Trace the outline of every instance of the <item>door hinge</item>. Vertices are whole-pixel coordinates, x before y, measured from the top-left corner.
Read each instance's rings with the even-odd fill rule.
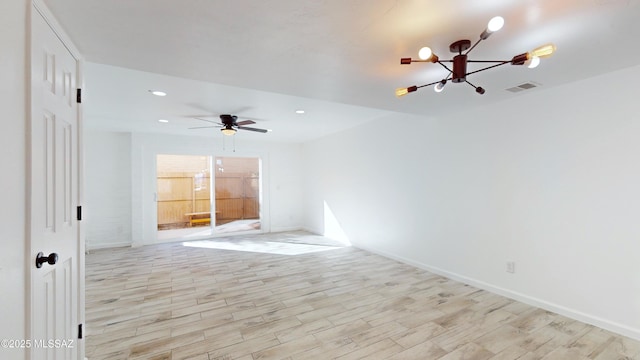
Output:
[[[82,206],[77,206],[77,220],[80,221],[82,220]]]
[[[83,324],[79,324],[78,327],[78,339],[83,339]]]
[[[82,101],[82,90],[79,88],[77,88],[76,102],[79,103],[83,102]]]

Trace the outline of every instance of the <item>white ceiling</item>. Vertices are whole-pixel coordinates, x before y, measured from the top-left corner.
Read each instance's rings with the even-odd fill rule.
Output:
[[[258,127],[273,129],[269,134],[242,132],[240,136],[286,141],[304,141],[381,117],[392,111],[432,116],[500,101],[627,67],[640,64],[640,48],[637,44],[640,33],[640,0],[486,0],[480,1],[458,0],[269,0],[180,0],[44,0],[87,60],[85,118],[89,127],[127,131],[163,132],[209,136],[212,132],[187,128],[205,124],[190,117],[226,113],[238,114],[240,119],[256,119]],[[418,48],[428,45],[443,59],[450,59],[449,44],[460,39],[477,40],[490,18],[496,15],[505,17],[505,27],[470,52],[470,60],[505,60],[548,42],[556,43],[557,53],[535,69],[508,65],[470,76],[467,80],[486,89],[486,95],[478,95],[467,84],[448,84],[441,95],[425,88],[399,99],[394,96],[394,88],[429,83],[444,78],[448,73],[435,63],[400,65],[400,57],[417,57]],[[505,89],[530,81],[540,84],[538,88],[514,94]],[[150,95],[148,89],[161,89],[170,95],[160,98]],[[170,120],[169,124],[157,124],[159,117]],[[306,115],[294,114],[296,109],[305,109]],[[469,71],[477,69],[470,63]]]

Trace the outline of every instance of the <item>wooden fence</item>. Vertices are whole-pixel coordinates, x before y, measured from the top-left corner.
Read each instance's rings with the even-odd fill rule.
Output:
[[[175,172],[171,173],[158,173],[157,183],[158,193],[157,199],[158,215],[158,229],[179,228],[191,225],[189,214],[193,213],[210,212],[210,178],[208,174],[186,173]],[[218,173],[215,178],[216,186],[215,192],[216,224],[220,225],[232,221],[242,219],[258,219],[260,211],[259,206],[259,179],[255,174],[247,173]]]

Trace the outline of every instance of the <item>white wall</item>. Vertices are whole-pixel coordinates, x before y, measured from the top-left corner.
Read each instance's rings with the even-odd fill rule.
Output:
[[[306,228],[322,231],[322,207],[325,200],[354,244],[487,289],[640,339],[640,220],[640,117],[637,110],[637,85],[630,79],[640,79],[640,66],[556,88],[540,90],[470,112],[434,119],[397,115],[310,143],[305,145],[307,204]],[[408,130],[395,135],[388,132],[388,123],[401,124]],[[506,261],[516,261],[516,273],[507,274]],[[439,96],[428,92],[413,96]]]
[[[131,244],[131,217],[132,213],[131,202],[131,133],[85,131],[85,188],[86,194],[83,215],[86,232],[86,247],[90,249],[109,247],[126,246]]]
[[[156,171],[155,166],[157,154],[207,155],[218,156],[256,156],[262,159],[263,174],[262,181],[263,187],[262,230],[274,232],[298,229],[302,228],[302,175],[299,170],[301,166],[301,144],[278,144],[265,142],[245,141],[239,135],[235,142],[236,152],[228,142],[224,152],[220,137],[195,137],[137,133],[132,135],[132,241],[134,245],[157,243],[157,210],[153,195],[156,191]]]
[[[187,137],[152,134],[135,134],[85,130],[86,168],[86,202],[84,214],[86,229],[87,248],[91,249],[120,246],[151,244],[156,243],[157,211],[154,195],[156,191],[156,173],[155,166],[157,154],[176,154],[240,156],[260,156],[263,160],[263,185],[267,191],[263,191],[263,229],[274,232],[301,229],[303,222],[303,195],[302,153],[300,144],[277,144],[265,142],[245,142],[240,138],[236,139],[236,152],[228,142],[226,151],[222,150],[221,138]]]
[[[1,50],[0,55],[0,102],[2,131],[0,131],[0,143],[4,149],[1,153],[3,172],[0,182],[2,205],[0,209],[0,218],[2,222],[0,229],[0,253],[2,257],[0,264],[0,318],[2,322],[0,329],[0,339],[26,339],[26,311],[25,307],[27,283],[25,273],[27,268],[26,241],[26,189],[25,184],[27,180],[26,165],[26,131],[27,115],[26,111],[27,71],[26,42],[26,25],[28,1],[0,1],[0,46]],[[25,359],[24,349],[0,349],[0,359]]]

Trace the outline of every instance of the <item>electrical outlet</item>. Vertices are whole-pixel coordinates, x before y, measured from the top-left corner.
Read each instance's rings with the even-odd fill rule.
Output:
[[[509,273],[515,273],[515,262],[512,261],[508,261],[506,264],[506,271]]]

